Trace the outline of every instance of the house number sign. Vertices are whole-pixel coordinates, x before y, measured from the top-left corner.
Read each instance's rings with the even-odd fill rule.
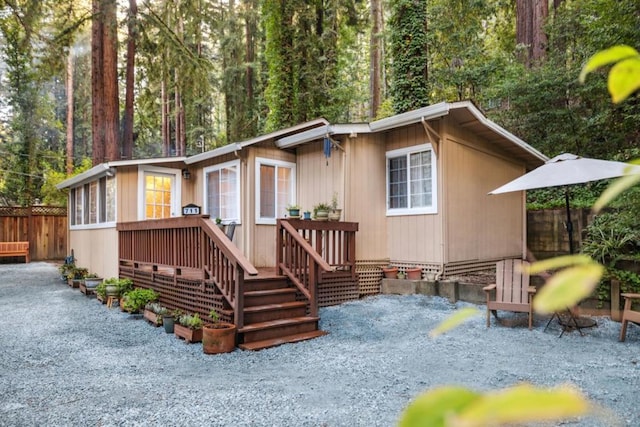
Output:
[[[201,213],[201,207],[194,204],[189,204],[187,205],[182,207],[182,214],[183,216],[194,215],[200,215]]]

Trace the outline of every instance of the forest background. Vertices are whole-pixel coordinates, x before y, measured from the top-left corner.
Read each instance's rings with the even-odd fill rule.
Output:
[[[443,101],[472,100],[487,116],[550,157],[565,151],[585,156],[626,161],[640,155],[640,105],[637,94],[621,105],[609,103],[605,69],[579,84],[579,72],[590,55],[609,46],[624,44],[639,47],[640,3],[636,0],[220,0],[0,0],[0,205],[66,204],[66,196],[55,190],[55,184],[71,174],[108,160],[194,154],[320,117],[340,123],[369,121]],[[562,203],[562,195],[546,189],[528,194],[530,207],[547,207]],[[603,183],[579,187],[573,194],[574,206],[591,206]]]

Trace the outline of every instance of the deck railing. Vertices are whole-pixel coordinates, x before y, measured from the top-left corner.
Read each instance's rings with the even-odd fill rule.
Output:
[[[134,270],[146,268],[154,272],[164,271],[173,276],[174,286],[180,276],[199,279],[206,283],[214,283],[234,311],[234,322],[239,329],[244,325],[243,313],[244,309],[243,293],[244,275],[257,275],[257,270],[217,226],[213,225],[207,216],[194,216],[157,220],[120,223],[117,227],[119,234],[119,257],[121,266],[131,266]]]
[[[342,222],[331,222],[309,221],[293,219],[279,219],[277,223],[277,246],[276,261],[278,273],[286,275],[309,300],[310,314],[316,317],[318,310],[317,285],[322,282],[324,277],[334,272],[349,273],[352,279],[356,280],[355,259],[355,234],[358,229],[358,223]]]

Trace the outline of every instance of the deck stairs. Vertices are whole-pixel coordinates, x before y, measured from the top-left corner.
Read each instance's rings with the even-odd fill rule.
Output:
[[[311,339],[328,334],[318,329],[319,317],[312,317],[307,315],[306,302],[296,300],[296,288],[290,284],[287,278],[283,276],[247,278],[244,283],[244,325],[238,332],[238,347],[244,350],[259,350],[284,344],[297,342]]]

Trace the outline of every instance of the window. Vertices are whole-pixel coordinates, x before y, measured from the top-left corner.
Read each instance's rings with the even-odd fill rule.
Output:
[[[287,162],[280,161],[261,158],[257,158],[256,169],[257,180],[256,207],[257,224],[275,224],[276,217],[284,217],[286,211],[286,206],[295,202],[295,164]]]
[[[139,220],[150,219],[159,219],[177,216],[179,212],[179,206],[180,180],[177,178],[181,176],[181,170],[154,167],[144,166],[139,166],[139,195],[140,193],[138,216]]]
[[[416,146],[387,152],[387,215],[399,215],[433,213],[437,212],[436,199],[436,161],[430,144]]]
[[[77,187],[71,188],[69,205],[71,209],[70,216],[71,226],[75,228],[107,225],[112,225],[116,220],[115,214],[116,186],[116,181],[114,176],[109,177],[105,176]]]
[[[204,168],[205,177],[204,212],[210,215],[211,218],[220,218],[226,222],[234,221],[240,223],[240,160]]]

